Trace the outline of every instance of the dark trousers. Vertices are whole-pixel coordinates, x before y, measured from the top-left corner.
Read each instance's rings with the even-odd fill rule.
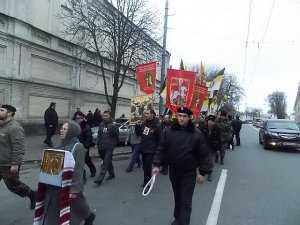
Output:
[[[92,161],[90,156],[89,154],[90,152],[88,148],[85,156],[85,162],[86,164],[89,168],[91,174],[95,174],[96,172],[96,168]]]
[[[228,148],[230,149],[230,144],[232,147],[232,151],[234,148],[234,134],[232,134],[232,137],[229,144]]]
[[[138,167],[140,167],[142,163],[141,164],[140,153],[140,144],[135,144],[131,145],[132,150],[132,154],[130,164],[129,162],[128,169],[131,170],[132,170],[135,164],[137,163],[138,165]]]
[[[152,166],[154,154],[144,153],[142,155],[143,166],[144,174],[144,179],[143,186],[144,186],[148,183],[152,176]]]
[[[78,224],[84,220],[87,219],[91,212],[88,204],[82,192],[76,194],[76,198],[72,199],[71,200],[70,204],[71,216],[71,225],[74,224]]]
[[[234,136],[235,134],[236,144],[238,146],[240,146],[240,132],[235,132]]]
[[[173,168],[170,165],[169,171],[169,175],[173,190],[175,203],[174,214],[174,216],[179,225],[189,225],[190,223],[190,219],[192,208],[192,200],[196,182],[196,170],[184,171]]]
[[[50,147],[54,147],[53,146],[52,138],[55,133],[56,129],[55,127],[46,127],[46,138],[44,142]]]
[[[60,188],[48,185],[47,185],[46,189],[45,202],[45,220],[43,224],[60,224],[59,221],[60,196],[59,191],[60,193]],[[70,201],[70,212],[71,216],[70,225],[77,225],[79,224],[89,216],[91,212],[88,204],[83,193],[79,192],[80,193],[76,193],[76,198],[72,198]]]
[[[219,159],[221,159],[221,163],[224,162],[225,155],[226,151],[228,145],[227,144],[223,144],[221,147],[221,149],[216,151],[215,156],[215,162],[219,162]]]
[[[5,183],[5,184],[10,191],[20,196],[21,197],[29,197],[31,192],[31,189],[26,185],[19,180],[19,172],[16,174],[11,174],[10,171],[10,167],[6,166],[8,167],[0,167],[0,181],[3,179]]]
[[[101,168],[100,174],[98,180],[103,180],[107,172],[107,170],[110,176],[114,176],[114,168],[112,163],[113,149],[114,148],[109,148],[111,149],[101,149],[99,152],[100,157],[103,161]]]

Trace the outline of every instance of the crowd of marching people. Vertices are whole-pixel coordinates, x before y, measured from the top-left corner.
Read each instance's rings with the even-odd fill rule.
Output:
[[[69,186],[62,188],[39,184],[37,191],[33,191],[19,180],[19,172],[25,150],[23,128],[13,119],[17,109],[10,105],[0,105],[0,180],[3,179],[8,189],[22,197],[28,197],[31,202],[31,208],[35,210],[34,224],[49,225],[67,224],[78,225],[82,222],[86,225],[92,225],[96,216],[90,209],[84,195],[84,186],[87,176],[85,169],[85,164],[89,167],[90,176],[96,178],[94,182],[96,186],[102,185],[104,181],[114,179],[116,175],[112,160],[114,149],[118,144],[119,130],[111,115],[110,111],[101,112],[97,109],[94,114],[90,110],[86,115],[78,109],[71,120],[64,122],[60,130],[60,145],[54,147],[51,139],[58,127],[58,118],[55,108],[55,103],[51,103],[45,114],[45,125],[47,133],[45,143],[50,147],[70,152],[73,156],[75,165],[69,178],[71,180]],[[240,132],[242,123],[238,116],[234,119],[224,110],[216,114],[203,114],[200,120],[194,119],[192,111],[185,107],[179,107],[175,115],[169,114],[158,117],[153,109],[144,110],[144,118],[134,118],[130,121],[128,136],[126,142],[132,146],[132,155],[126,171],[131,172],[136,167],[142,167],[144,172],[142,187],[146,187],[151,178],[160,174],[169,175],[173,190],[175,204],[173,225],[189,225],[192,206],[192,199],[196,182],[200,184],[204,182],[206,175],[208,181],[212,181],[214,164],[219,162],[222,166],[226,161],[225,155],[227,149],[234,149],[234,136],[238,147],[240,143]],[[89,151],[96,144],[102,162],[98,176],[96,167],[90,157]],[[99,127],[97,142],[93,143],[91,127]]]

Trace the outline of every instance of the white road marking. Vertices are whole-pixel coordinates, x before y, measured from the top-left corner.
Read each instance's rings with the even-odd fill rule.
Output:
[[[206,225],[217,225],[218,221],[219,214],[221,206],[222,198],[223,198],[223,194],[225,187],[227,176],[227,169],[223,169],[221,173],[221,175],[218,184],[215,194],[214,198],[209,215],[207,219]]]

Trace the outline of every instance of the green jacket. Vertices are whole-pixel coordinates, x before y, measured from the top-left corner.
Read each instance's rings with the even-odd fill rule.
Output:
[[[5,122],[0,122],[0,166],[4,166],[19,165],[22,163],[24,154],[25,154],[25,138],[24,131],[20,124],[13,119]]]
[[[217,122],[217,127],[218,125],[221,135],[221,141],[222,145],[228,144],[231,141],[233,132],[231,124],[228,120],[219,119]]]

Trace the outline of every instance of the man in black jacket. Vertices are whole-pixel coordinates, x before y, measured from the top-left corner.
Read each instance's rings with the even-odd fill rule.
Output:
[[[206,171],[199,169],[199,173],[197,176],[197,168],[205,168],[210,169],[210,165],[204,166],[202,165],[208,162],[207,157],[209,157],[209,150],[202,134],[194,125],[191,120],[192,113],[190,109],[181,106],[177,111],[177,119],[171,127],[163,131],[160,143],[154,158],[152,174],[159,174],[159,167],[164,160],[167,160],[169,167],[169,175],[173,190],[175,202],[174,215],[175,220],[173,221],[172,225],[189,225],[192,207],[192,199],[196,182],[201,183],[204,181],[204,176],[209,171]]]
[[[233,131],[236,141],[236,145],[239,146],[240,146],[240,131],[242,127],[242,122],[239,117],[238,115],[237,115],[235,120],[232,121],[232,125]]]
[[[51,102],[49,108],[45,111],[44,116],[45,125],[46,129],[46,138],[44,141],[44,143],[48,145],[49,147],[53,147],[52,138],[52,137],[55,133],[58,127],[58,116],[56,111],[55,110],[56,104],[55,102]]]
[[[101,171],[98,178],[93,182],[100,186],[102,183],[104,179],[107,172],[108,170],[109,176],[106,180],[110,180],[115,178],[114,168],[112,162],[113,151],[116,146],[117,146],[119,133],[118,128],[113,122],[110,111],[104,111],[103,116],[103,122],[100,124],[98,132],[98,142],[97,140],[98,151],[100,156],[103,161],[101,168]]]
[[[93,144],[93,140],[92,133],[90,126],[88,124],[84,114],[82,112],[78,112],[75,117],[74,120],[80,125],[81,129],[81,133],[79,137],[79,141],[83,144],[87,151],[86,150],[85,162],[86,164],[89,168],[91,175],[91,177],[95,177],[96,173],[96,168],[93,163],[89,154],[90,154],[90,148]]]
[[[172,124],[172,121],[170,115],[166,115],[163,117],[162,126],[162,130],[170,128]],[[168,175],[168,166],[167,162],[163,162],[162,165],[161,172],[160,170],[161,174],[165,175]]]
[[[152,174],[152,167],[153,157],[155,153],[159,143],[161,132],[161,125],[159,121],[155,116],[155,112],[153,109],[149,109],[144,112],[144,122],[141,124],[137,124],[135,129],[138,136],[141,136],[140,150],[142,154],[143,167],[144,173],[144,178],[143,187],[146,185],[151,178]]]

